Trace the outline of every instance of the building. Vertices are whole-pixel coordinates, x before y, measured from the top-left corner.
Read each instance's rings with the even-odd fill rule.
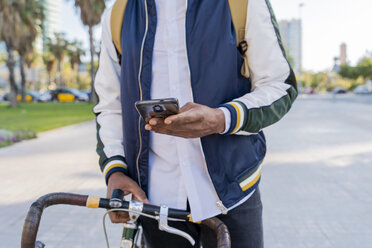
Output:
[[[340,46],[340,58],[339,56],[340,65],[345,65],[347,62],[347,47],[346,43],[342,43]]]
[[[285,48],[290,61],[296,74],[300,76],[302,69],[302,24],[301,20],[297,19],[293,19],[289,21],[285,20],[279,22],[279,27],[283,44]]]
[[[64,0],[43,0],[43,3],[45,11],[45,20],[43,23],[43,27],[42,36],[38,37],[35,43],[35,44],[37,51],[41,53],[45,48],[44,45],[47,39],[53,37],[55,32],[56,33],[61,32],[62,18],[62,12],[61,14],[62,6],[62,1]]]

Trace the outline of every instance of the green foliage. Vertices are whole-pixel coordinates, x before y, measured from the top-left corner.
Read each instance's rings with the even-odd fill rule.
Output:
[[[75,4],[75,7],[80,9],[80,13],[81,19],[84,25],[90,26],[94,26],[100,23],[101,19],[101,16],[104,11],[106,6],[105,4],[105,0],[74,0]]]
[[[69,44],[67,48],[67,52],[69,59],[70,64],[72,69],[77,69],[76,66],[79,66],[81,63],[82,65],[81,57],[85,55],[85,52],[83,48],[82,47],[82,43],[78,41],[74,41]]]
[[[64,126],[94,119],[92,111],[93,104],[83,103],[25,103],[16,108],[10,108],[5,105],[0,105],[0,129],[5,129],[14,131],[21,130],[32,130],[36,132],[40,132]]]
[[[64,57],[67,53],[69,43],[66,38],[66,35],[63,33],[56,33],[55,32],[54,37],[50,38],[47,39],[45,46],[46,46],[46,50],[51,53],[55,56],[57,60],[62,61]]]
[[[344,78],[353,79],[355,80],[361,77],[365,79],[372,79],[372,55],[368,54],[360,59],[357,65],[355,66],[346,65],[342,65],[340,69],[339,75]]]
[[[357,79],[359,76],[357,72],[356,67],[353,67],[349,65],[345,64],[346,65],[341,65],[340,68],[339,75],[344,78],[353,79]]]
[[[17,51],[20,57],[22,84],[22,96],[24,96],[25,81],[24,66],[25,60],[24,58],[27,53],[33,52],[33,43],[42,27],[42,22],[44,19],[44,12],[42,0],[11,0],[13,1],[0,0],[0,41],[4,41],[6,45],[8,54],[7,64],[9,71],[9,82],[11,91],[10,98],[11,106],[13,107],[17,106],[17,100],[16,96],[18,88],[15,82],[15,68],[16,64],[15,62],[14,51]]]

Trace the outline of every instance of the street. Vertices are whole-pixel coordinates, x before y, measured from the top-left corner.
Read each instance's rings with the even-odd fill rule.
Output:
[[[365,98],[361,101],[359,96],[338,96],[334,97],[330,96],[301,96],[295,103],[291,111],[283,120],[266,130],[268,149],[267,156],[264,162],[262,179],[260,187],[264,209],[264,226],[265,248],[348,248],[353,247],[372,248],[372,96],[360,96]],[[95,153],[95,122],[87,122],[39,134],[38,139],[20,143],[0,150],[0,232],[0,247],[19,247],[23,222],[30,204],[40,196],[52,192],[72,192],[105,196],[105,183],[97,164],[98,157]],[[92,210],[78,207],[58,206],[45,210],[40,226],[38,240],[45,242],[47,248],[64,247],[105,247],[102,225],[103,210]],[[111,247],[119,247],[121,226],[107,222]]]
[[[266,247],[338,247],[372,247],[372,131],[372,105],[366,104],[359,104],[359,96],[343,96],[337,95],[336,98],[319,96],[305,96],[298,100],[289,114],[279,123],[270,128],[266,132],[268,143],[268,155],[265,162],[261,187],[263,194],[265,236]],[[366,99],[372,96],[360,96]]]

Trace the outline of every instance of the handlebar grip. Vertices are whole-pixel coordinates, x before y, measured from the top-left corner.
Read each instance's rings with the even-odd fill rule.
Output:
[[[82,195],[66,193],[52,193],[41,197],[35,202],[31,206],[27,215],[24,223],[22,235],[21,248],[35,248],[36,238],[40,222],[41,217],[44,209],[48,207],[53,205],[64,204],[80,206],[85,206],[87,201],[88,197],[87,195]]]
[[[231,246],[231,240],[229,231],[227,227],[221,220],[216,217],[215,217],[202,221],[202,224],[209,227],[210,228],[216,233],[217,237],[217,248],[230,248]]]

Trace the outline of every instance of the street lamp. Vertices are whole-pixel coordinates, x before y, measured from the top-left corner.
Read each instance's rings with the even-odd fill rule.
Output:
[[[302,2],[298,5],[299,11],[299,19],[302,20],[302,8],[306,5],[304,4],[306,3]]]

